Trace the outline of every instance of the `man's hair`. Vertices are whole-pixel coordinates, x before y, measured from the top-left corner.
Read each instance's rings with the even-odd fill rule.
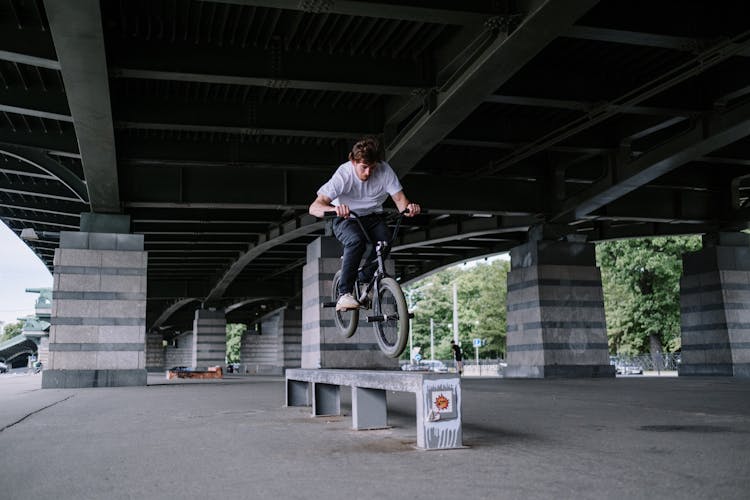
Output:
[[[362,162],[369,164],[373,164],[383,160],[383,155],[380,142],[375,136],[366,136],[357,141],[349,154],[349,160],[353,161]]]

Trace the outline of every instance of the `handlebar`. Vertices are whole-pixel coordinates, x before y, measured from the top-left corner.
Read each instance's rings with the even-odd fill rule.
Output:
[[[387,243],[390,244],[394,240],[398,234],[401,224],[404,215],[409,213],[409,209],[407,208],[402,211],[400,211],[395,219],[396,221],[396,227],[392,233],[391,240]],[[361,218],[355,211],[350,210],[349,212],[350,214],[359,225],[363,233],[368,240],[372,243],[370,236],[366,230],[362,223]],[[325,211],[323,215],[327,218],[332,218],[337,217],[336,211]],[[387,215],[394,212],[383,212],[383,214]],[[421,213],[425,213],[424,209]]]
[[[322,214],[326,217],[337,217],[337,215],[336,211],[326,211]],[[358,218],[361,216],[354,211],[350,209],[349,211],[350,215],[355,216],[353,217]],[[409,213],[410,212],[408,208],[407,208],[402,211],[397,213],[400,215],[404,215]],[[382,213],[387,215],[390,212],[382,212]]]

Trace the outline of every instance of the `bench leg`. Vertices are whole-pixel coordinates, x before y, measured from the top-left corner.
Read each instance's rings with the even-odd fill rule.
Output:
[[[288,407],[297,406],[311,406],[309,390],[309,384],[308,382],[293,380],[287,380],[286,389],[286,403]]]
[[[353,428],[357,430],[372,429],[381,429],[387,427],[387,415],[386,394],[386,390],[352,387],[352,418]]]
[[[424,449],[441,449],[462,448],[462,433],[461,392],[460,379],[456,378],[424,380],[421,393],[416,393],[417,433],[417,447]]]
[[[320,383],[313,383],[313,416],[323,416],[340,415],[340,386],[336,385]]]

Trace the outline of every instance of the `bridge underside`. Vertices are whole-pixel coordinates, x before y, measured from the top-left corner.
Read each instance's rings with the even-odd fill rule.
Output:
[[[0,0],[0,181],[0,219],[18,234],[26,227],[41,232],[79,231],[82,213],[128,215],[131,233],[142,235],[148,256],[147,327],[170,333],[190,329],[197,305],[221,307],[242,303],[226,320],[246,322],[299,297],[306,246],[324,232],[324,225],[305,214],[314,194],[361,134],[381,134],[408,195],[430,211],[410,222],[396,246],[397,273],[404,282],[455,261],[506,251],[527,241],[529,228],[542,225],[551,237],[574,234],[589,241],[635,236],[715,232],[746,228],[750,171],[750,29],[742,2],[664,1],[573,0],[569,1],[359,2],[228,0],[87,1],[69,5],[51,1]],[[57,242],[42,239],[28,244],[51,270]]]

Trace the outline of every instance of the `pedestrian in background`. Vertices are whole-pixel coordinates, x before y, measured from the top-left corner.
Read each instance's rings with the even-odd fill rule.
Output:
[[[454,340],[451,340],[450,342],[453,355],[456,365],[457,374],[461,375],[463,370],[462,353],[460,346],[456,344]]]

